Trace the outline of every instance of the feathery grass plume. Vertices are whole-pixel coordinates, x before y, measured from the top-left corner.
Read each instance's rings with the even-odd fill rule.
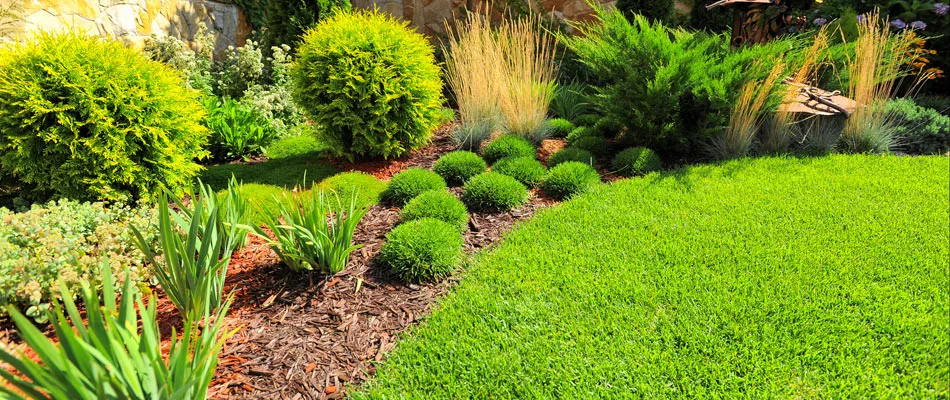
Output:
[[[497,33],[498,47],[503,57],[502,81],[504,85],[499,99],[500,107],[508,132],[524,137],[537,143],[547,137],[546,120],[550,104],[555,95],[557,71],[555,61],[556,48],[552,36],[539,28],[542,24],[540,15],[532,15],[518,20],[507,20],[500,25]]]
[[[490,19],[478,12],[471,12],[456,26],[446,25],[448,36],[448,45],[443,44],[442,49],[446,56],[445,69],[445,79],[455,98],[459,112],[460,127],[453,133],[457,142],[467,149],[475,149],[495,131],[501,128],[503,122],[499,102],[499,97],[504,80],[502,76],[503,58],[491,27]]]
[[[854,57],[848,59],[848,70],[850,78],[848,82],[848,96],[857,102],[858,106],[854,113],[847,119],[840,138],[845,151],[858,153],[868,152],[881,153],[887,152],[895,143],[894,127],[884,108],[884,103],[892,94],[910,43],[908,35],[911,30],[906,30],[895,36],[891,36],[887,24],[881,17],[877,9],[866,16],[865,22],[858,25],[858,36],[855,42]]]
[[[716,158],[725,159],[742,157],[748,153],[752,146],[756,134],[764,123],[763,112],[772,95],[781,75],[785,68],[784,62],[780,59],[775,61],[768,76],[761,80],[752,80],[746,83],[742,88],[739,96],[731,111],[729,123],[722,135],[713,139],[710,151]],[[751,68],[762,68],[767,61],[758,61]]]
[[[819,69],[827,55],[828,41],[827,24],[818,30],[811,45],[798,61],[798,69],[786,79],[782,100],[782,104],[792,103],[798,95],[802,85],[812,84],[816,80]],[[801,127],[793,122],[793,114],[788,109],[779,107],[763,127],[762,138],[760,142],[760,151],[767,153],[780,153],[785,151],[796,134],[795,130]]]

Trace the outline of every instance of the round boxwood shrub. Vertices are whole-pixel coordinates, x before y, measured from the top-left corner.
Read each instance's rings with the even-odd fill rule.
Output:
[[[509,134],[503,135],[494,140],[484,148],[482,154],[485,160],[491,164],[503,158],[510,157],[516,157],[520,156],[531,157],[535,157],[535,148],[528,140],[518,136]]]
[[[589,165],[593,162],[593,156],[589,151],[573,147],[568,147],[558,151],[550,156],[547,161],[548,167],[552,168],[557,165],[562,163],[571,161],[583,163]]]
[[[382,199],[391,204],[399,206],[403,205],[424,192],[431,190],[443,190],[448,187],[442,177],[431,171],[419,168],[410,168],[393,176],[388,185],[382,194]]]
[[[461,262],[463,240],[459,231],[449,223],[432,218],[422,218],[399,225],[389,232],[379,254],[379,261],[400,279],[409,282],[429,281],[450,275],[452,271]]]
[[[596,170],[584,163],[569,161],[558,165],[550,169],[541,184],[541,188],[550,196],[560,199],[564,199],[584,192],[593,186],[600,182],[600,177]]]
[[[661,166],[659,157],[650,149],[641,147],[634,147],[622,151],[615,156],[611,165],[613,170],[618,174],[629,177],[631,176],[640,175],[659,170]]]
[[[526,187],[514,178],[495,172],[486,172],[470,179],[463,187],[462,201],[473,211],[485,211],[489,212],[510,210],[525,203],[528,197],[528,192]]]
[[[605,138],[598,136],[586,136],[579,139],[571,146],[580,149],[585,150],[598,157],[606,155],[609,150],[608,144]]]
[[[0,145],[0,175],[7,175],[19,182],[23,195],[34,200],[52,197],[62,197],[79,200],[100,200],[117,201],[150,200],[165,187],[177,192],[192,184],[201,167],[193,161],[209,154],[203,148],[208,139],[208,130],[201,124],[206,115],[196,92],[186,88],[181,75],[164,64],[148,60],[142,53],[128,48],[120,42],[83,36],[76,33],[41,33],[22,44],[4,46],[0,51]]]
[[[575,129],[575,125],[568,120],[563,118],[555,118],[547,121],[548,129],[551,136],[558,137],[564,137],[568,134]]]
[[[529,187],[533,187],[538,184],[546,172],[546,170],[539,161],[532,157],[509,157],[498,161],[492,167],[492,171],[514,178],[523,184]]]
[[[433,171],[437,173],[444,178],[449,185],[456,186],[461,185],[470,178],[478,174],[486,171],[487,166],[484,160],[476,154],[468,151],[456,151],[444,155],[437,160],[433,167]]]
[[[583,126],[577,128],[572,131],[567,135],[566,140],[568,143],[573,145],[576,141],[583,137],[598,136],[597,131],[592,128]]]
[[[291,70],[294,85],[293,97],[311,120],[321,127],[316,133],[332,154],[349,158],[380,156],[386,158],[402,155],[427,143],[440,118],[442,86],[439,67],[435,63],[433,46],[406,24],[384,13],[369,11],[334,13],[305,34]]]
[[[411,221],[426,218],[434,218],[451,224],[461,231],[465,231],[468,225],[469,215],[464,204],[452,194],[446,191],[440,190],[432,190],[421,194],[410,201],[406,205],[401,212],[401,217],[403,221]]]

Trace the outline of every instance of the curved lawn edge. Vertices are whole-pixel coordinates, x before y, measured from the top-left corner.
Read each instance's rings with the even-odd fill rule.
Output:
[[[699,166],[607,185],[537,216],[508,235],[500,246],[476,261],[458,287],[443,299],[428,320],[399,343],[374,380],[355,393],[355,398],[512,398],[739,397],[886,397],[947,396],[950,362],[944,356],[950,352],[947,261],[950,256],[950,159],[944,157],[837,156],[818,158],[772,158],[739,160],[713,166]]]

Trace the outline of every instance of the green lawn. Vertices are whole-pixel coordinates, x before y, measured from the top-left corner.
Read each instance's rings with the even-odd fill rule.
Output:
[[[435,312],[401,343],[357,398],[651,398],[684,397],[741,398],[947,398],[950,378],[950,270],[950,162],[947,157],[832,156],[812,159],[752,159],[692,168],[608,185],[539,215],[507,236],[502,245],[474,262],[460,285],[443,299]]]

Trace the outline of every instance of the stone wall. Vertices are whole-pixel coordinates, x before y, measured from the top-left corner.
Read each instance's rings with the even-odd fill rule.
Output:
[[[463,9],[474,10],[482,10],[484,6],[481,1],[473,0],[352,0],[352,5],[356,8],[371,9],[375,7],[407,21],[421,33],[437,38],[445,35],[445,22],[452,24],[455,17],[462,15]],[[586,20],[592,17],[594,12],[585,0],[543,0],[540,4],[544,13],[561,19],[573,21]],[[595,0],[603,5],[610,6],[614,4],[616,0]],[[502,11],[496,5],[493,9],[493,14],[500,16]],[[493,1],[492,4],[506,4],[500,1]],[[536,2],[528,0],[532,5]]]
[[[213,1],[195,0],[0,0],[0,8],[7,8],[13,1],[18,3],[15,11],[21,18],[17,21],[11,21],[4,33],[8,39],[30,34],[37,31],[50,31],[72,29],[98,35],[118,38],[136,47],[141,47],[150,35],[171,35],[190,42],[202,24],[216,35],[216,54],[231,46],[239,46],[245,44],[250,28],[245,17],[237,6]]]

